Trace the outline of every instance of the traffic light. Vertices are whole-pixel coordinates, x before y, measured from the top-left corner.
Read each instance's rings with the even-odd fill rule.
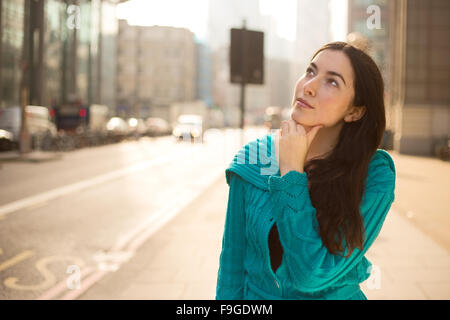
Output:
[[[79,116],[82,118],[86,117],[87,113],[86,108],[82,108],[80,109],[79,110]]]
[[[263,32],[231,28],[231,35],[230,58],[230,82],[237,84],[262,84],[264,83],[264,34]]]

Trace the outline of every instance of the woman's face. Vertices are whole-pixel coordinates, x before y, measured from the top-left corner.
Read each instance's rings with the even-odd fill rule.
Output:
[[[305,126],[310,127],[317,125],[324,125],[325,128],[343,124],[343,121],[356,121],[361,115],[362,108],[355,108],[351,105],[354,97],[354,82],[353,70],[349,58],[341,51],[326,49],[315,56],[306,71],[298,81],[295,88],[291,118],[295,121]],[[303,102],[309,104],[312,108],[307,108]]]

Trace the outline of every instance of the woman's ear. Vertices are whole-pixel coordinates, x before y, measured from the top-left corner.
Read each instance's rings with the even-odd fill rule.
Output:
[[[347,122],[352,122],[357,121],[363,117],[366,111],[366,107],[364,106],[352,106],[350,109],[350,110],[344,118],[344,121]]]

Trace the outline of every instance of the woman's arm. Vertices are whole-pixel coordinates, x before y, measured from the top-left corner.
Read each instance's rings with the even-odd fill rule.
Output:
[[[230,185],[227,210],[224,230],[222,242],[222,249],[220,257],[220,267],[219,265],[216,293],[216,299],[221,300],[234,300],[243,299],[244,279],[244,265],[245,243],[245,221],[244,198],[244,181],[237,175],[232,173],[230,181]]]
[[[296,171],[291,171],[282,177],[272,176],[269,179],[270,192],[274,198],[276,211],[275,216],[281,243],[284,249],[283,262],[286,266],[292,280],[297,287],[306,292],[312,292],[324,289],[332,285],[360,262],[363,256],[378,235],[388,211],[394,199],[395,174],[386,163],[382,163],[374,170],[366,189],[360,208],[364,223],[366,237],[362,251],[356,248],[348,258],[338,255],[330,254],[324,245],[318,231],[318,223],[315,215],[316,211],[312,205],[309,195],[307,175]]]

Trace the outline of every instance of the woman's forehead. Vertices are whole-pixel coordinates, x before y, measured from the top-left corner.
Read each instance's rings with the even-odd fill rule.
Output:
[[[350,60],[345,53],[341,51],[335,50],[326,49],[318,53],[311,62],[316,65],[320,72],[335,72],[341,74],[346,80],[347,84],[353,83],[353,69]]]

